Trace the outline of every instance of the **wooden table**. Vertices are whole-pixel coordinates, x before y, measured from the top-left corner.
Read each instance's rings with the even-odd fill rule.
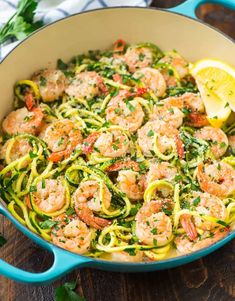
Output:
[[[152,300],[165,301],[183,300],[192,301],[210,300],[217,301],[230,301],[235,300],[235,239],[223,248],[204,258],[193,263],[175,269],[151,273],[137,274],[112,273],[88,269],[76,270],[60,280],[49,286],[35,286],[19,284],[0,276],[0,301],[50,301],[54,300],[54,291],[56,287],[67,281],[72,281],[77,280],[78,285],[77,292],[89,301],[147,301]],[[13,227],[11,223],[1,216],[0,219],[0,231],[7,239],[7,243],[4,247],[0,249],[0,257],[18,267],[31,271],[40,272],[46,270],[51,264],[53,260],[51,254],[41,249]],[[217,26],[235,39],[235,13],[216,6],[216,12],[214,6],[208,5],[199,10],[200,16],[210,23]],[[172,6],[183,1],[177,0],[157,0],[153,2],[153,6],[166,7]]]

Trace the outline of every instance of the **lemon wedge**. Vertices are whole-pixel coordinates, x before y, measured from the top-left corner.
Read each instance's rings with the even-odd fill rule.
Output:
[[[227,120],[231,112],[231,110],[235,111],[235,69],[223,62],[218,60],[209,59],[205,59],[197,62],[190,67],[190,72],[195,79],[205,105],[207,116],[208,114],[208,119],[212,126],[217,127],[221,127],[223,123]]]

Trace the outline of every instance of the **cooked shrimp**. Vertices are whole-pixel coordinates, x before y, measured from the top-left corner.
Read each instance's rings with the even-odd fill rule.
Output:
[[[181,214],[180,220],[181,224],[187,235],[192,241],[196,239],[198,235],[197,230],[195,226],[194,222],[191,215],[189,214],[183,214],[182,216]]]
[[[19,139],[16,137],[15,137],[12,145],[11,146],[8,159],[6,163],[8,164],[26,155],[32,150],[32,146],[29,143],[28,139],[24,138]],[[5,159],[6,161],[6,150],[9,145],[12,141],[11,140],[7,140],[5,144],[3,146],[0,151],[0,159]],[[27,165],[29,161],[25,161],[22,167],[28,166]]]
[[[34,201],[37,207],[42,211],[48,213],[53,213],[61,209],[62,209],[66,202],[66,191],[65,187],[61,181],[62,180],[56,179],[46,179],[43,181],[38,182],[36,186],[36,190],[33,194]]]
[[[137,141],[144,155],[149,157],[153,156],[153,152],[154,146],[153,148],[154,142],[153,140],[154,134],[157,130],[158,131],[159,126],[160,126],[158,122],[154,121],[148,121],[145,125],[140,128],[137,133],[138,133],[138,137]]]
[[[198,204],[196,204],[195,209],[197,211],[201,214],[208,215],[223,221],[226,219],[226,208],[224,204],[218,197],[211,195],[207,193],[201,193],[199,192],[194,194],[194,196],[190,201],[191,204],[194,205],[195,199],[199,200]],[[206,230],[211,230],[217,226],[219,225],[210,221],[206,221],[200,218],[201,217],[194,216],[194,221],[196,226],[201,229]]]
[[[75,78],[73,80],[68,86],[66,90],[66,93],[70,96],[79,99],[79,98],[90,99],[101,94],[101,92],[105,90],[105,87],[102,79],[100,75],[93,71],[86,71],[88,72],[83,72],[76,74]]]
[[[165,81],[167,87],[175,87],[177,86],[179,81],[178,78],[172,69],[169,70],[169,68],[160,65],[160,69],[159,69],[161,73],[162,74]]]
[[[157,201],[150,201],[142,206],[142,207],[138,212],[135,218],[136,222],[136,235],[141,242],[151,245],[162,246],[168,243],[171,237],[172,233],[172,223],[170,218],[163,212],[159,212],[162,207],[161,202]]]
[[[92,212],[98,212],[102,211],[102,200],[104,205],[107,210],[111,204],[111,194],[106,185],[103,183],[103,197],[101,200],[100,183],[94,180],[87,180],[89,181],[82,182],[77,189],[73,195],[72,201],[74,204],[76,212],[79,218],[85,222],[86,224],[91,226],[97,229],[102,229],[109,224],[108,220],[95,216]]]
[[[160,152],[164,154],[165,153],[168,151],[171,151],[175,148],[180,155],[180,157],[183,157],[184,155],[184,151],[178,149],[178,140],[179,142],[181,141],[178,137],[179,134],[177,130],[173,128],[167,127],[166,126],[164,130],[161,126],[158,130],[157,135],[157,142],[156,144]]]
[[[133,100],[127,100],[128,96],[126,92],[127,91],[120,91],[118,95],[111,99],[107,107],[106,112],[106,119],[112,123],[116,125],[119,125],[128,130],[131,132],[135,132],[141,125],[143,121],[144,117],[144,113],[142,107],[138,101],[138,98],[134,98]]]
[[[235,135],[231,136],[229,136],[228,139],[229,145],[231,148],[233,153],[235,153]]]
[[[166,153],[168,151],[173,151],[171,150],[175,147],[176,149],[176,145],[175,136],[176,134],[171,131],[166,131],[164,132],[161,131],[157,132],[157,143],[156,143],[159,150],[162,154]]]
[[[211,233],[205,232],[204,236],[199,236],[196,240],[192,241],[189,239],[187,235],[183,234],[175,238],[175,242],[177,250],[181,253],[184,254],[191,253],[201,249],[209,246],[215,243],[219,240],[226,236],[228,232],[228,228],[218,228]]]
[[[139,200],[143,199],[145,180],[144,176],[139,174],[140,173],[130,170],[122,170],[120,171],[119,171],[117,180],[118,186],[121,191],[127,195],[127,197],[133,200]]]
[[[208,194],[209,193],[194,192],[192,197],[189,202],[190,202],[191,206],[195,207],[195,210],[201,214],[210,216],[223,221],[226,219],[226,209],[224,204],[218,197]],[[196,239],[198,235],[197,232],[196,227],[205,231],[211,230],[218,226],[218,224],[214,222],[202,219],[198,216],[192,216],[189,214],[185,214],[180,217],[181,224],[189,238],[192,240]]]
[[[212,127],[213,126],[206,126],[195,132],[194,136],[197,138],[205,140],[209,142],[211,146],[211,151],[212,153],[215,157],[217,159],[223,156],[225,153],[227,149],[228,145],[228,139],[226,135],[221,129]]]
[[[179,133],[177,129],[171,127],[166,123],[162,121],[158,121],[149,121],[142,127],[138,131],[138,137],[137,141],[144,155],[150,157],[154,156],[154,135],[156,132],[157,140],[157,146],[160,152],[163,153],[167,152],[169,149],[171,152],[174,147],[181,158],[184,154],[183,145],[179,137]]]
[[[166,63],[173,67],[176,71],[180,79],[186,76],[189,72],[188,63],[180,54],[175,51],[171,51],[173,52],[168,52],[164,57],[159,60],[159,63]]]
[[[149,171],[147,175],[147,183],[150,183],[157,180],[165,179],[169,181],[172,181],[176,175],[177,174],[177,170],[175,166],[172,165],[168,162],[163,162],[159,163],[151,164],[150,167]]]
[[[205,165],[201,164],[198,166],[197,177],[200,187],[202,190],[216,196],[221,197],[226,197],[235,193],[235,170],[228,164],[224,162],[215,162],[217,163],[213,163]]]
[[[91,244],[92,236],[92,232],[85,223],[81,221],[78,217],[74,216],[67,216],[66,214],[62,214],[54,219],[55,222],[57,222],[56,226],[52,228],[51,236],[52,238],[52,242],[57,245],[67,250],[78,254],[82,254],[86,253],[89,249]]]
[[[129,149],[129,140],[126,134],[119,130],[111,130],[113,131],[109,131],[101,133],[94,145],[94,150],[106,157],[111,157],[113,158],[118,157],[125,156]]]
[[[158,106],[154,106],[152,115],[151,116],[151,120],[158,120],[163,121],[167,124],[173,127],[178,128],[182,125],[184,116],[183,112],[178,108],[176,107],[167,108]]]
[[[180,96],[169,97],[165,99],[164,100],[164,104],[163,109],[172,110],[173,108],[174,112],[176,108],[180,109],[183,113],[186,118],[185,123],[191,126],[198,127],[200,127],[208,125],[209,123],[207,119],[206,115],[204,112],[205,110],[203,102],[199,94],[196,94],[188,92]],[[171,117],[174,120],[173,116]],[[181,121],[181,119],[178,120]]]
[[[54,122],[48,126],[45,130],[44,135],[42,138],[48,145],[49,148],[52,152],[48,159],[51,161],[56,162],[68,157],[76,147],[82,143],[82,136],[80,130],[76,126],[74,122],[68,119],[62,119]]]
[[[152,91],[156,94],[156,96],[160,97],[164,95],[166,90],[166,83],[162,74],[158,70],[153,68],[147,67],[148,68],[143,68],[137,71],[133,74],[133,77],[140,80],[140,82],[144,84],[145,87]]]
[[[143,253],[142,251],[138,251],[134,252],[137,254],[133,255],[129,255],[127,252],[123,251],[118,251],[120,252],[112,252],[110,255],[110,259],[111,261],[122,262],[141,262],[143,259]]]
[[[221,129],[212,127],[213,126],[206,126],[195,132],[194,137],[205,140],[209,142],[211,146],[211,149],[212,153],[215,157],[217,159],[223,156],[225,153],[227,149],[228,145],[228,139],[226,135]]]
[[[152,52],[149,48],[145,47],[143,47],[131,46],[130,48],[129,46],[124,56],[130,72],[134,72],[139,69],[147,67],[151,65],[153,61],[153,56]]]
[[[42,110],[38,107],[33,109],[34,110],[29,111],[24,107],[22,108],[21,108],[11,112],[4,120],[2,124],[2,127],[3,131],[10,135],[15,135],[20,133],[23,134],[25,133],[34,135],[38,133],[38,130],[41,124],[42,124],[43,116]]]
[[[63,72],[59,70],[49,69],[44,69],[36,73],[32,76],[32,80],[38,85],[41,97],[43,101],[47,102],[51,102],[60,98],[63,94],[66,88],[66,78]]]
[[[189,108],[194,112],[198,112],[202,113],[206,110],[205,109],[202,99],[199,94],[198,94],[187,92],[182,95],[178,96],[169,97],[165,99],[164,100],[164,107],[168,109],[173,108],[171,107],[176,107],[180,109]]]

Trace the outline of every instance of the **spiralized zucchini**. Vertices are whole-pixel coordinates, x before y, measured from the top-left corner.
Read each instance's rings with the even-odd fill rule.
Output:
[[[128,46],[123,40],[118,40],[111,51],[91,51],[87,54],[76,56],[68,65],[59,60],[58,70],[43,69],[30,79],[18,81],[14,87],[15,99],[15,109],[2,123],[3,133],[1,137],[0,160],[0,193],[10,212],[18,221],[43,238],[67,250],[88,256],[121,261],[157,261],[181,254],[190,253],[215,242],[226,234],[235,223],[235,167],[234,146],[228,144],[227,137],[235,136],[235,124],[224,125],[222,129],[212,129],[213,135],[206,137],[206,129],[210,126],[206,120],[202,102],[196,84],[189,74],[188,62],[175,51],[163,52],[151,42]]]

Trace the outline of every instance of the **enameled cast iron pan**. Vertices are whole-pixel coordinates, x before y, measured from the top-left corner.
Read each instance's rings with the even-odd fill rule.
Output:
[[[158,9],[142,8],[113,8],[97,10],[74,15],[53,23],[39,30],[21,43],[4,59],[0,65],[0,121],[10,111],[13,97],[12,93],[15,82],[23,78],[28,78],[34,71],[47,66],[53,66],[59,57],[67,61],[74,55],[86,52],[91,49],[104,49],[110,47],[112,42],[121,38],[132,44],[139,42],[152,42],[158,45],[161,49],[166,50],[176,49],[190,61],[209,57],[224,60],[235,67],[235,43],[223,34],[195,19],[195,9],[202,3],[207,2],[202,0],[188,0],[182,5],[168,11]],[[235,237],[235,231],[231,232],[228,236],[211,246],[191,254],[156,262],[140,263],[119,263],[90,258],[75,254],[55,246],[36,235],[17,221],[9,212],[3,202],[0,199],[0,213],[12,221],[17,228],[42,247],[54,253],[54,263],[50,269],[42,273],[30,273],[15,267],[0,259],[0,274],[18,281],[30,283],[44,283],[49,282],[78,267],[92,267],[111,271],[134,272],[144,272],[172,268],[195,260],[210,253],[219,248]],[[235,0],[210,0],[209,3],[220,3],[235,10]]]

